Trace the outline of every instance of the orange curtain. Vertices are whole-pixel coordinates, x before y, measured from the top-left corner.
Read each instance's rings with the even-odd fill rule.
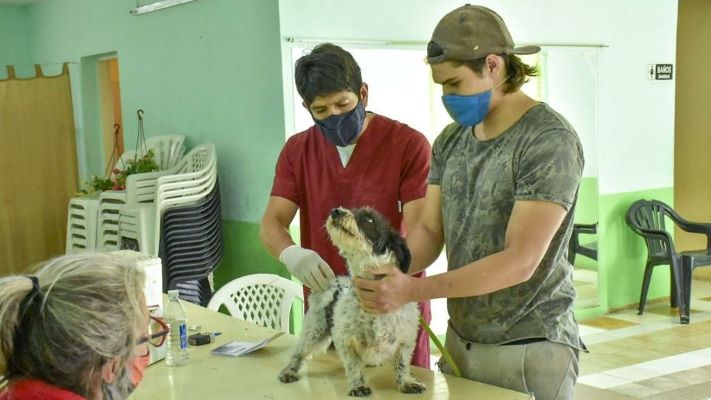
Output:
[[[8,80],[0,80],[0,275],[22,272],[35,263],[64,253],[68,202],[78,189],[76,148],[69,71],[65,63],[62,73],[56,76],[44,76],[40,66],[35,65],[35,77],[30,79],[18,79],[12,66],[7,67]]]

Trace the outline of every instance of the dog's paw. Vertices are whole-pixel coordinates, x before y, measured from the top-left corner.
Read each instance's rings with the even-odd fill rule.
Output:
[[[410,382],[405,382],[401,384],[399,389],[402,393],[415,394],[422,393],[426,391],[426,386],[423,384],[419,382],[415,381],[408,381]]]
[[[279,375],[279,380],[283,383],[289,383],[297,381],[301,378],[299,376],[295,371],[288,369],[284,369]]]
[[[365,397],[369,396],[372,392],[370,388],[366,386],[359,386],[349,391],[348,395],[354,397]]]

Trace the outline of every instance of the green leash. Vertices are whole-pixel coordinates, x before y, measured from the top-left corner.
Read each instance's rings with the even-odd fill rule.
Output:
[[[430,338],[435,344],[441,353],[445,358],[446,362],[450,365],[455,376],[462,378],[461,372],[458,367],[452,358],[450,354],[444,347],[438,338],[434,333],[426,322],[420,314],[419,317],[419,321],[420,325],[424,328]]]

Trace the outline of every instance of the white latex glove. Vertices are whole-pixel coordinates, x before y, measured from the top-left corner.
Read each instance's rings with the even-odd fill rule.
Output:
[[[329,283],[335,276],[330,266],[315,252],[297,245],[292,245],[283,250],[278,259],[286,265],[287,269],[303,283],[313,290],[318,291],[324,290],[328,287]]]

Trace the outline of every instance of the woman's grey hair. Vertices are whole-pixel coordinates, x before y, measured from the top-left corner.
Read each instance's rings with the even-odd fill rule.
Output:
[[[34,273],[39,283],[39,290],[33,293],[33,280],[28,276],[19,275],[0,278],[0,372],[4,381],[25,377],[39,379],[89,398],[102,384],[101,369],[106,362],[116,357],[120,360],[121,371],[133,354],[134,344],[142,333],[141,324],[145,324],[146,313],[140,301],[145,279],[144,274],[126,258],[109,254],[86,253],[58,257],[37,266]]]

